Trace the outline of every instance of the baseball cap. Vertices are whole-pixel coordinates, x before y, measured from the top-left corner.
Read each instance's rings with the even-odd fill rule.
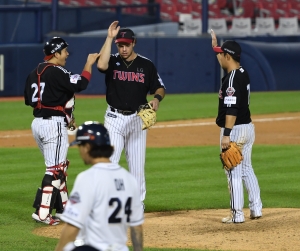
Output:
[[[218,53],[222,53],[225,52],[236,58],[239,58],[241,54],[241,49],[240,45],[236,42],[232,40],[228,40],[224,42],[221,47],[216,46],[214,47],[213,48],[214,51]]]
[[[133,31],[131,29],[127,28],[124,28],[120,29],[116,37],[115,42],[116,43],[120,43],[122,42],[130,44],[131,43],[135,40],[135,35]]]

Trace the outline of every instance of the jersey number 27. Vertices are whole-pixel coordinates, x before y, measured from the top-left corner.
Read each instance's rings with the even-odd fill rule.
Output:
[[[38,89],[38,85],[35,83],[34,82],[31,86],[34,90],[32,97],[32,101],[33,103],[37,102],[39,97],[37,95]],[[42,100],[42,95],[44,91],[45,83],[46,82],[40,82],[40,89],[41,87],[40,94],[40,100]]]
[[[115,209],[111,215],[108,219],[108,222],[111,223],[121,223],[122,218],[118,217],[117,216],[122,208],[122,201],[118,198],[111,198],[109,201],[109,206],[111,206],[116,203],[117,205]],[[130,216],[132,211],[131,210],[131,197],[128,197],[128,198],[125,204],[124,210],[124,214],[128,215],[127,216],[127,222],[130,222]]]

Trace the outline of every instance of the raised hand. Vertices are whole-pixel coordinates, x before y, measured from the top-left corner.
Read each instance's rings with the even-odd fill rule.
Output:
[[[93,65],[97,59],[100,55],[100,53],[91,53],[93,54],[89,54],[87,59],[87,63],[91,65]]]
[[[218,45],[217,42],[217,40],[215,32],[211,29],[211,33],[210,31],[211,35],[212,41],[212,47],[214,47]]]
[[[119,21],[116,21],[112,22],[108,29],[108,37],[113,38],[117,35],[120,28],[120,26],[118,26]]]

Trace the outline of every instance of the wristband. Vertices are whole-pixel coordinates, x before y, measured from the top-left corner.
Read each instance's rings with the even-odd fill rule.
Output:
[[[91,73],[87,71],[83,70],[81,74],[81,76],[85,77],[89,82],[91,78]]]
[[[223,134],[223,136],[230,136],[230,133],[232,129],[228,128],[225,128]]]
[[[159,100],[159,102],[161,102],[163,98],[162,97],[161,95],[157,94],[155,94],[154,97],[155,98]]]

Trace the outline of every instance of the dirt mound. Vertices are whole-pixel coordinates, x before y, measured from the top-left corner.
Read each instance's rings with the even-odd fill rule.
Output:
[[[263,217],[257,221],[248,219],[242,224],[221,224],[221,218],[227,216],[230,210],[209,210],[151,213],[145,213],[144,236],[144,247],[169,248],[183,248],[215,250],[250,251],[285,251],[300,250],[300,236],[299,232],[300,220],[300,209],[263,209]],[[214,119],[165,122],[160,122],[148,131],[147,147],[189,146],[210,145],[219,145],[219,129],[215,124]],[[300,113],[283,113],[285,114],[261,115],[252,117],[256,128],[256,139],[255,144],[299,144],[300,140],[299,130],[300,126]],[[0,147],[23,147],[36,146],[30,130],[25,131],[0,131]],[[58,238],[64,223],[60,225],[35,229],[34,234],[50,237]],[[249,212],[245,211],[245,215],[249,215]],[[71,141],[75,136],[70,136]]]
[[[144,246],[155,248],[185,248],[196,249],[219,250],[246,251],[294,251],[299,250],[300,240],[299,225],[300,227],[300,209],[263,209],[263,217],[257,220],[246,219],[245,223],[239,224],[227,224],[221,223],[221,219],[229,214],[229,210],[221,209],[216,210],[195,210],[185,211],[146,213],[144,227]],[[65,223],[56,226],[52,226],[35,229],[34,233],[38,235],[55,238],[59,238],[61,230]],[[249,211],[245,210],[245,215],[249,215]],[[129,246],[132,243],[128,242]]]

